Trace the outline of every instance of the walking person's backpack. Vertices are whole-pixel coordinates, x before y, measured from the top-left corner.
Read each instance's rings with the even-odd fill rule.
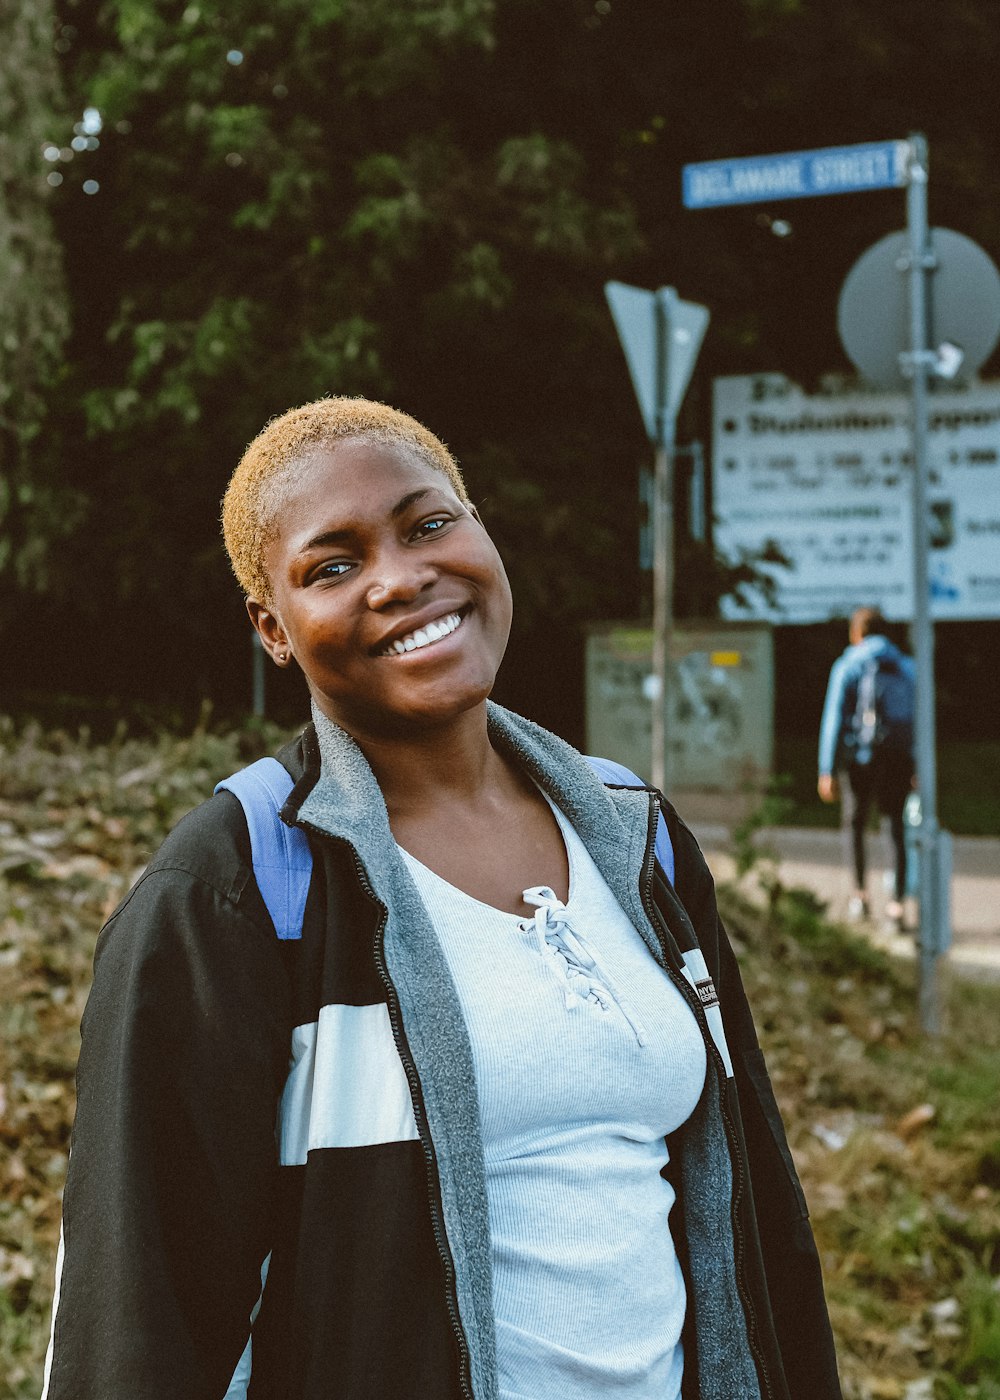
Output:
[[[865,764],[882,751],[908,752],[912,749],[914,716],[914,688],[912,678],[901,665],[898,656],[882,654],[870,658],[865,662],[858,681],[854,711],[850,719],[846,741],[852,761]]]

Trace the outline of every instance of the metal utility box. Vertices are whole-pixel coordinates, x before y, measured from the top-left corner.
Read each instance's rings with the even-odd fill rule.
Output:
[[[774,673],[772,631],[767,623],[677,623],[671,635],[667,730],[669,784],[672,790],[690,788],[732,792],[765,783],[773,764]],[[648,780],[651,772],[651,704],[649,697],[652,645],[651,627],[638,623],[597,624],[588,629],[586,656],[586,724],[588,752],[620,761]]]

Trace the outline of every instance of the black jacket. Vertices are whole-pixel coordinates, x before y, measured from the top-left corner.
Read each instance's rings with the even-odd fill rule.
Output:
[[[237,800],[222,792],[180,822],[102,933],[83,1027],[78,1110],[68,1178],[47,1400],[222,1400],[253,1332],[249,1400],[380,1400],[393,1396],[493,1400],[497,1397],[484,1180],[471,1059],[441,951],[394,845],[374,778],[352,740],[325,722],[280,755],[298,783],[282,816],[308,830],[315,862],[301,940],[278,942],[253,877],[246,824]],[[690,1299],[685,1336],[685,1396],[702,1400],[838,1400],[840,1391],[815,1247],[733,954],[716,910],[712,880],[696,843],[668,803],[664,809],[677,863],[673,887],[655,867],[652,852],[659,797],[648,790],[605,789],[575,751],[530,723],[490,706],[492,742],[527,769],[567,813],[620,901],[694,1010],[710,1053],[706,1089],[695,1115],[668,1144],[678,1200],[672,1222]]]

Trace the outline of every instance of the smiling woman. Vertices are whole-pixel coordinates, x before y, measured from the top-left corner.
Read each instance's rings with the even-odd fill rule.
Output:
[[[292,411],[265,427],[235,470],[223,508],[225,538],[253,625],[277,666],[299,665],[312,695],[312,723],[279,756],[288,795],[265,863],[250,836],[258,818],[222,790],[175,829],[102,934],[83,1031],[79,1097],[47,1377],[48,1400],[386,1400],[598,1400],[833,1400],[840,1395],[815,1246],[736,968],[699,849],[664,797],[609,761],[591,759],[489,700],[511,625],[511,594],[502,562],[443,443],[405,414],[364,400],[330,399]],[[303,871],[309,890],[293,915],[293,890]]]

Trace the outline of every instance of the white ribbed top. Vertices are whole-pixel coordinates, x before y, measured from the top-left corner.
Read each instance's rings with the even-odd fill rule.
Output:
[[[566,818],[554,808],[566,843],[571,886],[566,906],[542,886],[524,892],[536,915],[524,920],[467,896],[403,852],[446,954],[469,1031],[480,1104],[491,1234],[501,1400],[680,1400],[685,1289],[667,1222],[675,1192],[659,1174],[669,1158],[663,1137],[689,1118],[704,1086],[705,1046],[692,1013],[628,919]]]

